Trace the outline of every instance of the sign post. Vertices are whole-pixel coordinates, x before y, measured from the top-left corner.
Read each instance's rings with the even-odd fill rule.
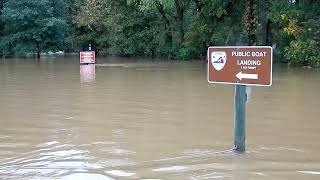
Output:
[[[267,46],[233,46],[229,47],[208,47],[208,72],[207,77],[209,83],[226,84],[235,84],[235,100],[234,129],[234,150],[240,152],[245,152],[245,136],[246,128],[245,124],[246,114],[246,103],[247,99],[246,88],[247,85],[254,86],[272,86],[272,48]]]
[[[235,90],[235,103],[234,132],[234,150],[241,152],[244,152],[245,150],[245,136],[246,128],[245,124],[246,116],[246,101],[247,97],[246,92],[246,85],[236,85]]]

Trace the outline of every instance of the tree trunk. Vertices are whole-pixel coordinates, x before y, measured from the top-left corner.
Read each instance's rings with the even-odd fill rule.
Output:
[[[171,27],[170,22],[165,13],[165,11],[163,5],[157,1],[156,2],[156,6],[162,18],[165,23],[166,35],[166,41],[164,42],[172,44],[173,39],[172,35],[172,31]]]
[[[1,11],[2,11],[4,6],[5,0],[0,0],[0,8],[1,12],[0,10],[0,16],[2,14]]]
[[[4,23],[2,22],[2,18],[1,18],[4,2],[4,0],[0,0],[0,37],[4,36],[3,35]],[[0,51],[0,60],[1,58],[2,57],[4,52],[2,51]]]
[[[192,0],[194,8],[197,12],[201,11],[202,7],[200,1],[201,0]]]
[[[36,41],[37,53],[37,59],[40,59],[40,48],[39,43],[40,42]]]
[[[179,33],[179,41],[177,41],[181,44],[183,43],[184,39],[184,29],[183,25],[184,17],[184,10],[182,2],[179,0],[175,0],[176,13],[176,17]]]
[[[246,0],[245,3],[245,16],[244,14],[245,23],[247,38],[247,42],[249,46],[257,45],[256,44],[256,36],[254,31],[256,26],[255,18],[254,17],[253,0]]]
[[[4,0],[0,0],[0,19],[1,17],[3,8],[4,8]],[[1,22],[2,20],[1,18],[0,20],[0,35],[2,36],[3,29],[4,27],[4,23]]]
[[[227,0],[224,4],[224,8],[227,14],[230,15],[231,14],[234,7],[239,1],[240,0]]]
[[[271,20],[267,20],[266,27],[266,32],[265,41],[265,45],[270,46],[272,46],[272,28],[271,24],[272,26]]]

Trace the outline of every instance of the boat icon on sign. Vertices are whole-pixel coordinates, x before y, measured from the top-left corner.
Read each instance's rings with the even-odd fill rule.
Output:
[[[218,51],[216,52],[212,52],[211,55],[211,62],[214,68],[218,71],[222,70],[223,69],[225,65],[227,60],[226,56],[226,52],[222,51]]]

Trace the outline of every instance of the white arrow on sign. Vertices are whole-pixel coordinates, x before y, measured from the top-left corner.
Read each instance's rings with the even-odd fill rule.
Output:
[[[244,79],[258,79],[258,74],[247,74],[243,73],[240,71],[237,75],[236,73],[236,77],[241,80]]]

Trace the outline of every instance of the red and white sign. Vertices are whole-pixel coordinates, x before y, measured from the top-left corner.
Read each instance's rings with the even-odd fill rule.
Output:
[[[83,51],[81,52],[80,53],[80,63],[83,64],[95,63],[95,52],[93,51]]]
[[[268,46],[233,46],[229,47],[208,47],[208,82],[212,83],[229,84],[238,84],[256,86],[271,86],[272,82],[272,48]]]

